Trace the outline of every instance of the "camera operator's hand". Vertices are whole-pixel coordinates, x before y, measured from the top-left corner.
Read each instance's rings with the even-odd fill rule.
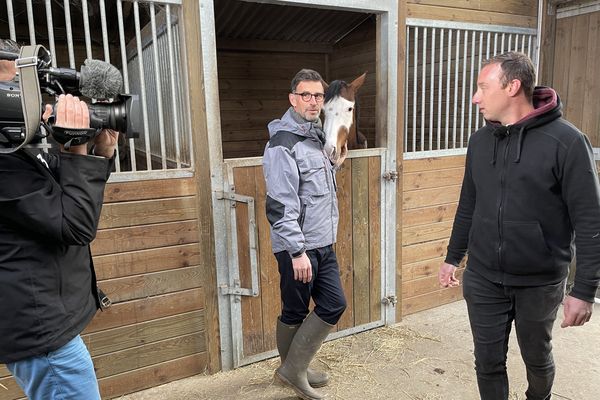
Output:
[[[70,94],[65,95],[61,94],[59,97],[55,107],[56,111],[56,125],[64,128],[81,129],[86,129],[90,127],[89,113],[87,104]],[[83,155],[87,155],[87,145],[85,144],[72,146],[67,150],[65,150],[63,145],[61,145],[61,151],[74,153]],[[44,116],[46,116],[49,106],[47,106]]]
[[[112,158],[114,154],[117,145],[119,132],[109,129],[103,129],[94,139],[94,145],[93,154],[98,156],[102,156],[108,158]]]

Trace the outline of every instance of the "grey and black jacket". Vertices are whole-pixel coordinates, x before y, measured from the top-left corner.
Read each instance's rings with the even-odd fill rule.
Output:
[[[263,169],[267,187],[266,213],[271,226],[271,238],[273,253],[286,251],[293,257],[307,250],[323,247],[335,243],[338,223],[338,210],[336,192],[335,169],[323,150],[324,134],[322,130],[320,120],[314,123],[305,120],[291,108],[280,119],[274,120],[268,125],[270,137],[265,149],[263,161]]]

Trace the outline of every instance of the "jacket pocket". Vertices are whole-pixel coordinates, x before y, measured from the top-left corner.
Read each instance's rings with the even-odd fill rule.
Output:
[[[319,156],[317,157],[309,157],[298,160],[298,166],[300,174],[300,179],[299,196],[321,196],[330,192],[327,177],[328,172],[326,168],[325,159]]]
[[[488,268],[498,269],[497,253],[498,243],[497,225],[496,222],[482,217],[476,214],[473,214],[471,228],[469,232],[468,253],[469,258]]]
[[[503,241],[502,260],[503,268],[506,272],[517,275],[529,275],[537,273],[543,273],[555,267],[552,253],[545,240],[541,226],[538,221],[524,222],[517,222],[505,221],[503,227]]]

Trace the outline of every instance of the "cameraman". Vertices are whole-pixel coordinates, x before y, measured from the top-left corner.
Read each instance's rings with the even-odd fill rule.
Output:
[[[5,364],[30,399],[101,399],[91,357],[79,334],[91,320],[100,306],[100,302],[89,244],[95,236],[101,211],[104,189],[112,167],[118,133],[104,129],[93,141],[93,155],[87,155],[86,145],[72,146],[66,151],[62,146],[57,154],[35,154],[30,150],[21,150],[8,154],[0,154],[0,362]],[[56,125],[73,129],[89,128],[88,105],[71,95],[61,95],[56,105]],[[0,60],[0,80],[12,80],[17,75],[14,61]],[[0,50],[11,51],[14,42],[0,40]],[[52,109],[48,104],[44,114],[45,120],[51,115]]]

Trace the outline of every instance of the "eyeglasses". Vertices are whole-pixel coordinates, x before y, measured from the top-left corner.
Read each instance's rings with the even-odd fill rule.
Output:
[[[303,92],[301,93],[292,93],[295,95],[301,96],[301,97],[304,102],[308,102],[310,101],[313,96],[315,100],[318,104],[324,100],[324,94],[322,93],[315,93]]]

